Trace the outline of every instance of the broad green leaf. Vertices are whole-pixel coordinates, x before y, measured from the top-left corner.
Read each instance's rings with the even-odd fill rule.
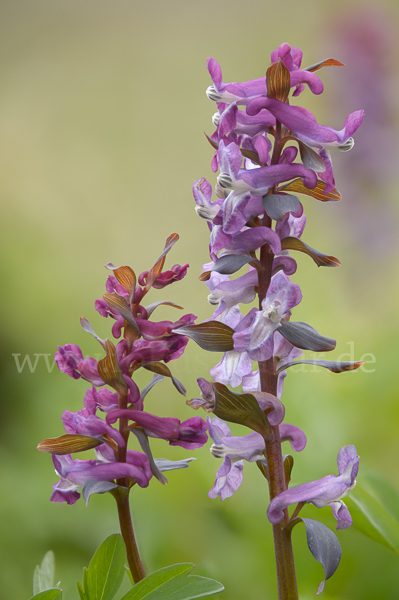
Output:
[[[51,588],[53,589],[48,589],[37,594],[33,596],[30,600],[62,600],[62,592],[63,591],[58,588]]]
[[[399,524],[397,520],[390,515],[380,503],[367,492],[358,485],[345,500],[352,517],[354,528],[375,541],[383,545],[394,552],[399,554]]]
[[[111,600],[115,595],[121,585],[124,574],[124,564],[126,560],[126,552],[124,543],[120,534],[113,534],[106,539],[99,547],[96,551],[90,563],[89,567],[84,569],[84,577],[83,586],[78,582],[78,590],[82,600]]]
[[[190,563],[184,563],[171,566],[158,570],[135,585],[134,588],[125,595],[121,600],[189,600],[215,594],[223,590],[224,586],[215,580],[188,574],[193,570],[194,565]]]
[[[33,593],[37,594],[44,591],[54,587],[54,579],[55,565],[54,554],[50,549],[45,555],[42,561],[40,566],[37,565],[34,572],[33,581]]]
[[[80,600],[89,600],[88,596],[86,594],[82,584],[79,582],[77,582],[77,586],[80,598]]]

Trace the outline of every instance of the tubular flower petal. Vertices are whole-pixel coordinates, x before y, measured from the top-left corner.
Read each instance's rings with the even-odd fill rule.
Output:
[[[112,481],[124,477],[129,477],[135,480],[140,487],[147,487],[152,474],[146,462],[146,457],[139,460],[135,459],[130,455],[131,462],[125,463],[115,462],[115,459],[108,455],[106,460],[103,456],[99,453],[100,458],[95,460],[73,460],[70,455],[57,456],[53,454],[53,460],[57,475],[60,477],[60,481],[53,486],[53,493],[50,500],[54,502],[66,502],[73,505],[79,498],[81,494],[77,491],[88,481],[92,480],[99,481]]]
[[[329,505],[332,507],[334,517],[338,520],[337,529],[347,528],[353,524],[348,510],[342,499],[346,495],[352,490],[355,485],[359,462],[359,457],[354,446],[351,445],[342,447],[339,452],[337,461],[338,465],[339,476],[329,475],[319,480],[303,484],[285,491],[280,494],[273,499],[270,504],[267,511],[267,515],[270,521],[274,524],[278,523],[284,518],[283,510],[289,506],[301,502],[305,502],[310,503],[319,508]]]
[[[117,419],[124,418],[134,421],[143,428],[146,434],[151,437],[158,437],[169,441],[170,445],[178,445],[187,449],[202,447],[206,442],[208,438],[206,432],[207,427],[205,421],[199,417],[193,417],[181,423],[178,419],[167,417],[159,417],[143,411],[118,409],[107,414],[106,420],[110,424],[114,423]]]
[[[327,146],[334,147],[346,147],[351,137],[362,123],[364,116],[364,111],[360,110],[350,114],[345,121],[344,126],[341,130],[335,130],[330,127],[319,125],[311,112],[301,107],[292,106],[278,100],[269,98],[265,96],[253,99],[247,107],[247,113],[250,115],[256,115],[261,110],[265,108],[269,111],[294,134],[307,145],[319,148]]]

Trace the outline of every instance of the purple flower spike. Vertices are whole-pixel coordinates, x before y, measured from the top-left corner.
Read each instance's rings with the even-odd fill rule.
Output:
[[[350,445],[344,447],[339,451],[337,463],[338,463],[339,476],[329,475],[319,480],[307,483],[285,491],[280,494],[273,499],[270,504],[267,511],[267,515],[270,521],[274,524],[278,523],[284,518],[283,510],[289,506],[301,502],[311,503],[319,508],[330,505],[332,509],[334,517],[338,520],[337,529],[341,529],[346,528],[352,525],[352,520],[348,510],[342,499],[346,495],[352,490],[355,485],[359,462],[359,457],[354,446]]]

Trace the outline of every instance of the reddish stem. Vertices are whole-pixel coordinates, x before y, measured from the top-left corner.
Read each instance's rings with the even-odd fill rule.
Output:
[[[117,487],[113,492],[117,504],[121,533],[126,547],[127,559],[132,576],[135,583],[139,582],[146,577],[145,571],[141,561],[134,534],[129,503],[129,491]]]
[[[140,557],[135,538],[131,516],[129,502],[129,478],[123,477],[117,480],[118,487],[111,492],[116,499],[121,532],[126,548],[128,564],[135,584],[146,576]],[[124,448],[119,446],[115,453],[115,458],[117,462],[126,462],[127,450],[127,445],[129,434],[127,427],[128,423],[128,418],[121,418],[119,421],[119,430],[125,442]],[[120,409],[127,409],[127,390],[125,394],[118,393],[118,403]]]
[[[279,600],[298,600],[298,592],[292,546],[290,533],[282,529],[281,525],[287,523],[289,519],[288,511],[285,509],[283,524],[273,525],[273,532],[275,551],[277,578],[278,596]],[[270,500],[285,490],[286,485],[279,430],[279,426],[271,426],[271,438],[265,441],[265,455],[267,460]],[[258,285],[259,309],[262,310],[262,302],[266,296],[271,281],[274,255],[267,243],[260,250],[260,261],[262,268],[258,273],[259,281]],[[277,395],[277,377],[274,371],[274,361],[273,356],[269,359],[258,363],[260,377],[261,391]],[[278,164],[279,157],[281,150],[279,142],[281,135],[281,125],[277,120],[275,143],[271,164]],[[273,221],[265,214],[262,225],[271,227]],[[269,191],[273,193],[274,189]]]

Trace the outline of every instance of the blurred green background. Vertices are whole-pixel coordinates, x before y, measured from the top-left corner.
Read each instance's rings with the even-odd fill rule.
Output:
[[[98,544],[118,527],[112,496],[93,496],[87,509],[82,500],[73,506],[49,503],[52,485],[57,480],[50,457],[34,450],[40,440],[62,434],[61,412],[81,409],[86,385],[52,369],[56,344],[78,343],[86,356],[100,353],[97,343],[80,329],[79,316],[84,314],[103,338],[109,335],[110,324],[94,311],[94,300],[104,294],[105,263],[130,264],[138,274],[152,266],[170,232],[178,232],[181,238],[169,256],[167,265],[191,263],[187,279],[149,298],[175,301],[203,319],[211,316],[206,287],[196,279],[207,259],[207,225],[194,215],[191,183],[203,176],[215,183],[210,167],[212,152],[202,132],[212,133],[211,117],[215,109],[203,93],[210,82],[205,59],[213,55],[222,65],[225,82],[261,77],[269,64],[271,51],[285,41],[304,50],[303,67],[332,55],[348,66],[320,71],[326,94],[315,98],[307,89],[297,101],[314,112],[319,121],[340,130],[348,113],[365,107],[366,117],[351,153],[333,154],[336,179],[343,201],[324,205],[309,198],[303,199],[308,223],[303,239],[312,246],[341,258],[340,269],[319,269],[305,256],[300,255],[294,281],[301,284],[304,298],[294,315],[339,341],[333,357],[346,353],[369,361],[363,371],[338,375],[306,369],[288,374],[285,385],[286,421],[302,427],[308,436],[308,447],[295,457],[294,484],[336,472],[336,454],[343,444],[355,444],[361,457],[359,485],[378,474],[399,490],[398,459],[399,410],[397,401],[398,277],[397,139],[398,129],[398,5],[393,0],[376,3],[293,1],[284,2],[208,0],[198,2],[139,0],[1,0],[0,39],[1,64],[0,133],[2,214],[0,243],[2,251],[1,436],[0,598],[29,599],[33,569],[49,548],[54,550],[65,599],[77,598],[76,582]],[[255,465],[246,465],[241,490],[225,502],[207,499],[219,463],[209,454],[209,445],[190,454],[198,458],[187,470],[171,473],[166,488],[153,480],[149,488],[133,490],[132,508],[145,563],[150,571],[177,562],[194,561],[197,573],[223,581],[226,600],[276,598],[271,528],[266,519],[267,489]],[[399,581],[398,557],[352,529],[338,532],[344,557],[337,573],[327,584],[324,600],[396,600]],[[170,365],[192,397],[198,394],[196,380],[220,360],[190,343],[183,358]],[[304,529],[294,532],[297,570],[302,600],[314,597],[323,572],[307,550]],[[156,413],[186,419],[194,415],[167,380],[150,393],[147,409]],[[177,459],[188,456],[183,449],[154,442],[154,455]],[[303,514],[335,527],[330,510],[307,507]],[[157,317],[175,320],[173,308],[160,308]],[[33,367],[16,368],[28,354]],[[140,372],[139,385],[145,385],[150,377]]]

